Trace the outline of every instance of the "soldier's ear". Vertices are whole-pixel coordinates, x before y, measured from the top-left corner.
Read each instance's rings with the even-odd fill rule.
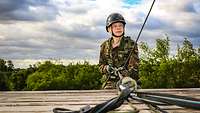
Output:
[[[112,26],[108,27],[108,32],[111,33],[112,33],[111,27]]]

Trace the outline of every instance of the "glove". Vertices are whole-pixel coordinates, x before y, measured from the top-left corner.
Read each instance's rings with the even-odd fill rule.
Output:
[[[128,76],[129,71],[125,68],[124,67],[120,67],[119,69],[123,77]]]
[[[129,71],[125,69],[121,71],[121,73],[123,77],[128,76]]]
[[[108,64],[110,65],[106,65],[106,67],[105,67],[107,72],[109,73],[107,74],[113,74],[114,72],[114,67],[113,69],[112,65]]]

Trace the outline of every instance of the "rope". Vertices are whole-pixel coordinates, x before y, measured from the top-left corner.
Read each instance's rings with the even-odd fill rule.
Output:
[[[177,105],[177,106],[189,108],[194,109],[200,110],[200,99],[198,99],[190,97],[182,96],[167,94],[154,93],[146,92],[136,92],[134,93],[138,94],[139,97],[144,99],[151,100],[159,102],[164,103],[171,105]]]
[[[156,0],[153,0],[152,4],[151,5],[150,9],[148,13],[142,26],[140,30],[136,40],[133,46],[133,50],[134,50],[134,49],[136,46],[137,42],[139,39],[145,25],[147,20],[154,5],[155,1]],[[132,51],[131,51],[125,62],[124,66],[122,67],[126,67],[126,65],[127,65],[130,58],[133,53],[134,52]]]

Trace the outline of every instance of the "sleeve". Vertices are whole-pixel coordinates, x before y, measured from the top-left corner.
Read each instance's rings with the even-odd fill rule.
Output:
[[[139,79],[139,75],[138,77],[139,73],[139,61],[138,48],[137,43],[135,47],[133,47],[134,45],[133,43],[132,47],[131,51],[132,49],[132,53],[129,60],[127,68],[128,70],[128,75],[134,79],[137,80]]]
[[[100,50],[99,63],[99,69],[102,74],[105,74],[106,72],[106,71],[105,67],[107,63],[104,53],[105,46],[103,45],[102,44]]]

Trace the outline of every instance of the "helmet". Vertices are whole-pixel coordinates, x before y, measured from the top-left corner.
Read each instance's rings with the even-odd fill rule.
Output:
[[[117,13],[113,13],[109,15],[106,21],[106,30],[108,33],[108,27],[114,23],[117,22],[122,22],[125,26],[126,23],[124,18],[121,14]]]

